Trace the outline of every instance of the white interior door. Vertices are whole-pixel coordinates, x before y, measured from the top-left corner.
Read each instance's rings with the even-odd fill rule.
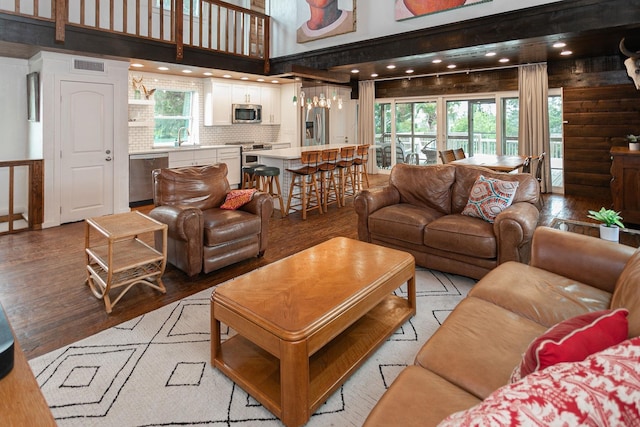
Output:
[[[90,217],[99,216],[113,213],[113,172],[114,124],[114,87],[110,84],[89,83],[85,82],[61,81],[61,223],[77,221]]]

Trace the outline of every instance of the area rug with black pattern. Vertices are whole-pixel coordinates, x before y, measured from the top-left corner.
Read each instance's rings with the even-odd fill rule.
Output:
[[[210,304],[211,288],[30,361],[31,367],[59,426],[240,426],[282,426],[281,422],[237,385],[210,365]],[[311,417],[307,426],[360,426],[378,400],[403,368],[412,363],[419,349],[477,281],[472,279],[425,269],[416,268],[417,314],[397,330]],[[395,293],[406,296],[406,283]]]

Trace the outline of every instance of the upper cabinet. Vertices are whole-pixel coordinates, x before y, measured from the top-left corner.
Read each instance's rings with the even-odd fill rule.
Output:
[[[261,104],[261,90],[260,86],[255,85],[241,84],[234,84],[232,94],[232,104]]]
[[[262,124],[271,125],[277,125],[281,123],[281,92],[279,86],[271,84],[254,84],[232,83],[227,80],[212,78],[204,79],[204,126],[226,126],[232,124],[232,104],[262,104]]]
[[[262,124],[271,125],[279,125],[281,122],[281,91],[279,86],[262,86],[261,89],[262,117]]]
[[[220,81],[213,79],[206,79],[204,82],[204,126],[232,125],[232,112],[231,108],[232,100],[232,85],[224,81]]]

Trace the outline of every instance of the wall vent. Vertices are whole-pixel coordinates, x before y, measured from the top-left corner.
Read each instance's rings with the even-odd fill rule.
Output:
[[[76,70],[99,72],[105,73],[105,66],[104,62],[88,61],[89,60],[73,59],[73,69]]]

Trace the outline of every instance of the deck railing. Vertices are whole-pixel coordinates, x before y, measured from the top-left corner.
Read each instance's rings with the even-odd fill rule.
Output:
[[[44,189],[43,160],[16,160],[12,161],[0,161],[0,182],[8,184],[0,186],[0,235],[26,230],[39,230],[42,226],[44,215],[43,209],[44,203]]]
[[[269,16],[217,0],[18,0],[5,2],[0,1],[0,12],[55,22],[56,26],[56,42],[64,42],[66,25],[70,25],[165,42],[176,45],[176,59],[182,59],[184,45],[249,58],[269,60]]]

